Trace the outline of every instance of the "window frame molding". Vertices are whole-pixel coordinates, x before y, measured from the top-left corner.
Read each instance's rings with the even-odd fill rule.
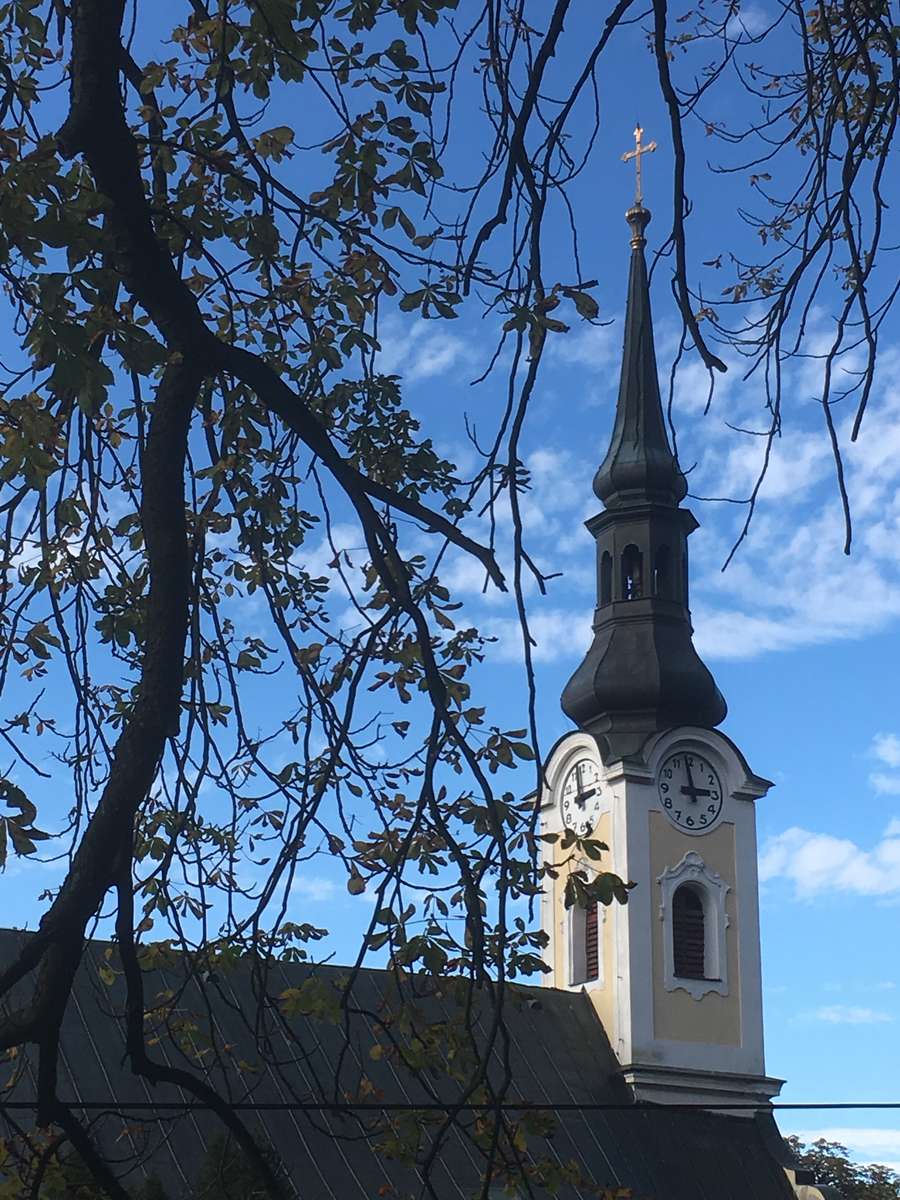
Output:
[[[694,1000],[700,1000],[710,992],[728,996],[728,961],[726,932],[730,924],[726,909],[726,898],[731,888],[718,873],[711,869],[695,850],[687,851],[678,864],[666,868],[656,879],[660,890],[659,918],[663,926],[663,948],[664,986],[666,991],[686,990]],[[692,883],[702,899],[704,916],[704,969],[710,978],[694,979],[677,976],[674,969],[673,900],[676,890],[684,883]]]

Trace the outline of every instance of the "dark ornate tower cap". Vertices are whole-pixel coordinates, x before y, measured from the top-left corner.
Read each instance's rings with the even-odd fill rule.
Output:
[[[656,501],[677,506],[687,492],[686,481],[670,449],[660,395],[654,345],[648,278],[644,253],[645,231],[652,214],[641,204],[636,204],[625,215],[632,232],[632,251],[626,311],[622,365],[614,428],[609,449],[594,478],[594,492],[608,509],[630,504]]]

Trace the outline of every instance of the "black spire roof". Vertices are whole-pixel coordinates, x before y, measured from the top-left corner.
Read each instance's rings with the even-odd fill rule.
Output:
[[[562,694],[562,708],[571,719],[596,737],[605,760],[636,755],[649,734],[684,724],[712,728],[724,719],[727,709],[711,675],[694,649],[688,601],[687,537],[698,525],[692,514],[680,506],[688,487],[669,444],[659,391],[644,246],[650,212],[638,203],[627,212],[632,249],[621,377],[611,444],[594,480],[594,489],[606,510],[586,523],[597,542],[598,601],[593,624],[594,642]]]
[[[651,218],[650,212],[641,205],[635,205],[625,214],[632,231],[632,251],[626,313],[622,367],[614,428],[609,449],[594,478],[594,491],[608,509],[631,503],[641,503],[649,499],[677,505],[686,494],[687,486],[669,445],[660,397],[644,247],[646,243],[644,232]]]

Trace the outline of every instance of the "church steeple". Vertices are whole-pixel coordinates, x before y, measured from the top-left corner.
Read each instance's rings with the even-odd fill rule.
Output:
[[[611,442],[593,483],[604,510],[586,523],[596,542],[598,591],[591,647],[562,694],[562,709],[579,726],[559,739],[546,761],[540,798],[542,845],[549,876],[541,909],[549,984],[587,992],[616,1052],[623,1079],[638,1102],[706,1105],[756,1114],[779,1090],[780,1082],[765,1075],[760,959],[755,803],[772,785],[752,772],[736,745],[715,728],[726,716],[725,702],[693,645],[689,605],[687,540],[698,523],[682,504],[688,486],[670,445],[657,377],[645,251],[645,232],[651,217],[640,196],[640,156],[653,149],[637,126],[634,149],[625,157],[638,163],[636,197],[627,215],[632,248],[621,375]],[[626,906],[572,906],[571,893],[597,878],[586,848],[557,858],[561,837],[593,838],[609,846],[609,870],[635,885]]]
[[[594,491],[607,509],[653,500],[676,506],[685,497],[687,485],[669,445],[660,398],[644,248],[646,243],[644,232],[651,218],[650,212],[641,205],[635,205],[625,214],[632,231],[632,251],[626,311],[622,367],[614,428],[609,449],[595,476]]]
[[[597,542],[597,604],[592,647],[564,690],[561,705],[568,716],[597,739],[606,762],[636,754],[650,733],[685,724],[712,729],[724,719],[727,709],[711,675],[694,649],[689,611],[687,537],[698,525],[692,514],[679,506],[688,488],[669,445],[659,391],[644,246],[650,214],[641,202],[639,186],[635,204],[627,213],[632,249],[620,384],[611,443],[594,479],[594,489],[606,510],[586,523]],[[636,130],[638,164],[643,150]]]

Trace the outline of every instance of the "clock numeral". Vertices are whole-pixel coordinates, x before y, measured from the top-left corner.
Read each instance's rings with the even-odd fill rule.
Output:
[[[714,785],[716,781],[714,775],[710,773],[709,775],[708,773],[708,782],[710,785]]]
[[[707,807],[707,812],[710,813],[715,814],[717,810],[717,805],[714,803],[710,803]]]
[[[682,818],[682,814],[681,810],[675,810],[675,815],[676,819],[680,821]]]
[[[687,766],[692,768],[694,765],[694,760],[693,756],[686,756],[685,762]]]
[[[719,793],[716,791],[711,791],[711,799],[715,802],[719,802]]]
[[[668,783],[663,782],[660,786],[660,790],[664,793],[668,793],[669,789]]]
[[[667,797],[663,799],[663,804],[666,809],[671,809],[673,805],[672,798]]]
[[[685,824],[690,827],[694,827],[694,818],[689,814],[685,819]]]
[[[672,779],[673,772],[671,768],[667,768],[663,771],[663,775],[668,779]]]

